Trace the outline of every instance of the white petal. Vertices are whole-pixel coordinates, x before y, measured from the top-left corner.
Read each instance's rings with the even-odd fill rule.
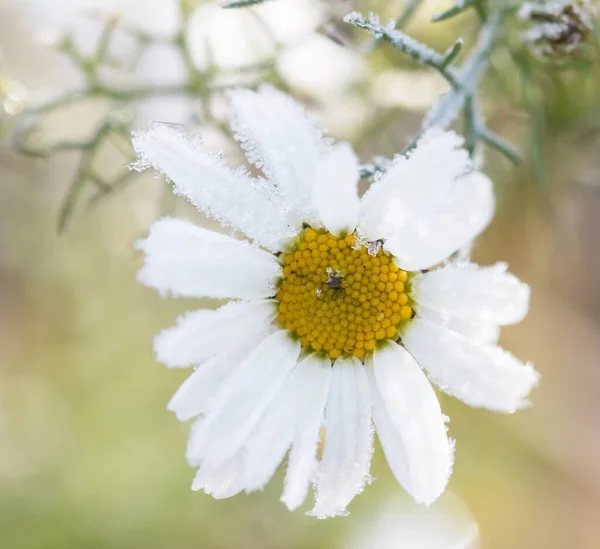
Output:
[[[459,398],[469,405],[504,412],[511,412],[528,405],[527,396],[538,383],[539,375],[530,364],[523,364],[511,354],[496,346],[479,344],[441,326],[424,319],[414,318],[407,325],[402,334],[402,339],[407,349],[422,367],[427,370],[431,379],[444,391]]]
[[[288,96],[268,86],[263,86],[258,93],[248,90],[241,89],[230,92],[231,103],[234,114],[231,124],[250,161],[260,167],[266,175],[276,183],[301,220],[311,224],[318,221],[312,203],[312,193],[319,157],[324,148],[321,131],[307,115],[302,105],[298,103]]]
[[[215,468],[237,452],[241,448],[288,375],[295,365],[299,352],[299,341],[293,340],[287,331],[280,330],[267,338],[251,351],[226,383],[207,415],[197,423],[190,437],[188,445],[187,460],[190,465],[197,465],[203,462],[206,467]]]
[[[233,349],[216,356],[200,366],[184,381],[172,398],[167,407],[168,410],[174,412],[180,421],[185,421],[198,415],[209,411],[212,403],[217,399],[223,386],[228,378],[234,372],[248,352],[258,344],[259,340],[249,340],[245,337],[243,341],[237,341]]]
[[[527,313],[529,306],[529,287],[511,274],[506,272],[507,264],[500,264],[490,267],[483,267],[470,263],[450,264],[442,268],[422,274],[412,280],[412,297],[418,303],[436,311],[443,315],[502,325],[515,323],[521,321]]]
[[[360,529],[349,529],[346,543],[341,546],[345,549],[482,549],[483,545],[480,539],[477,523],[466,504],[448,490],[430,507],[415,504],[411,499],[401,495],[392,489],[386,494],[382,494],[382,499],[366,511]]]
[[[162,294],[170,293],[174,296],[242,299],[246,300],[266,298],[275,294],[277,277],[281,276],[281,267],[273,255],[247,243],[216,232],[204,229],[184,219],[172,218],[164,218],[157,221],[151,226],[148,238],[138,242],[138,246],[145,254],[145,263],[138,275],[139,282],[156,289]]]
[[[359,161],[350,145],[346,143],[339,143],[333,147],[329,154],[323,157],[319,165],[317,173],[313,198],[315,207],[322,222],[328,230],[337,236],[342,237],[354,231],[358,218],[360,203],[357,193],[357,187],[359,176]]]
[[[242,453],[238,454],[230,458],[215,469],[210,469],[204,465],[198,470],[192,484],[192,490],[204,490],[207,494],[211,495],[216,499],[222,499],[231,497],[236,495],[244,489],[244,457]]]
[[[500,334],[500,327],[496,324],[488,322],[467,320],[450,316],[443,315],[420,304],[416,304],[415,309],[418,318],[423,318],[440,325],[447,329],[458,333],[477,343],[490,344],[497,344]]]
[[[373,446],[372,440],[370,388],[366,371],[361,362],[353,357],[340,357],[333,366],[326,410],[326,434],[325,449],[319,468],[317,484],[316,503],[310,514],[322,518],[347,514],[346,508],[355,495],[359,493],[369,479],[368,475]]]
[[[316,455],[328,392],[332,369],[329,357],[318,353],[313,353],[298,365],[296,372],[304,377],[303,382],[306,387],[304,412],[297,423],[289,456],[284,490],[281,499],[290,510],[294,510],[304,502],[309,489],[310,483],[317,469]]]
[[[474,172],[456,180],[442,202],[434,205],[432,209],[418,216],[411,217],[409,222],[403,225],[384,242],[384,249],[396,256],[396,263],[404,269],[414,271],[429,268],[441,262],[476,237],[489,223],[493,217],[495,201],[491,179],[479,172]],[[390,209],[390,215],[396,220],[395,210],[399,203],[394,203]]]
[[[469,170],[470,164],[467,152],[460,148],[464,140],[453,132],[443,132],[439,130],[430,130],[419,142],[416,148],[406,157],[398,156],[392,165],[370,188],[363,197],[361,206],[360,227],[367,235],[369,240],[388,238],[391,234],[421,218],[425,213],[435,210],[437,205],[444,200],[457,178]]]
[[[162,331],[154,340],[154,349],[157,360],[171,367],[185,367],[198,364],[219,354],[228,352],[233,346],[245,349],[248,345],[260,339],[269,333],[271,322],[276,312],[276,302],[267,300],[251,302],[232,302],[216,310],[200,310],[188,313],[179,318],[176,326]]]
[[[386,341],[375,349],[373,356],[373,381],[372,385],[373,413],[376,429],[390,467],[399,483],[411,494],[418,503],[429,505],[439,497],[446,487],[452,469],[452,447],[448,441],[444,420],[436,395],[422,370],[406,350],[394,342]]]
[[[321,420],[325,401],[327,384],[323,381],[328,381],[331,369],[331,364],[328,358],[313,354],[297,365],[288,377],[259,422],[253,433],[248,439],[245,445],[247,453],[246,478],[246,491],[262,489],[270,480],[292,442],[299,422],[304,420],[305,416],[314,416],[313,408],[315,399],[323,402],[320,408]],[[316,441],[312,448],[312,460],[316,450]]]
[[[297,223],[292,226],[288,209],[277,194],[277,189],[265,185],[264,181],[252,180],[240,171],[232,172],[220,158],[204,150],[197,137],[190,138],[169,125],[154,125],[150,130],[133,132],[133,146],[140,159],[131,167],[139,171],[152,167],[173,181],[175,192],[186,197],[196,207],[227,225],[239,230],[269,249],[279,250],[282,241],[295,235],[300,227]]]

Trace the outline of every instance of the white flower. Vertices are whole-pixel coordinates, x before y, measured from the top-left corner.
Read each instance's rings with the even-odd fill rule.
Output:
[[[472,514],[463,501],[448,490],[429,508],[417,505],[406,497],[391,493],[373,510],[369,511],[370,515],[355,527],[346,532],[344,542],[340,546],[346,549],[476,549],[480,547],[478,526]]]
[[[270,87],[256,93],[245,90],[232,92],[233,126],[250,159],[268,178],[253,178],[244,170],[233,171],[198,143],[163,125],[134,135],[134,146],[140,157],[135,169],[155,168],[172,180],[176,191],[207,213],[253,240],[255,245],[198,227],[182,219],[162,219],[153,224],[148,238],[139,244],[147,259],[138,279],[161,292],[181,296],[232,299],[218,310],[191,311],[154,340],[157,359],[172,367],[198,366],[168,404],[181,421],[195,417],[187,452],[188,463],[200,467],[192,486],[219,498],[263,488],[289,450],[288,468],[282,499],[291,510],[302,504],[312,482],[316,483],[316,505],[311,513],[321,517],[340,515],[369,479],[374,423],[393,474],[418,503],[430,504],[443,492],[451,472],[453,451],[436,395],[421,367],[440,388],[470,404],[509,413],[523,406],[538,377],[535,371],[495,345],[499,326],[520,321],[528,310],[529,288],[507,272],[504,265],[482,268],[469,263],[450,263],[428,272],[479,234],[492,218],[494,202],[491,181],[472,169],[460,138],[453,133],[431,132],[408,158],[398,158],[362,199],[358,199],[359,162],[348,143],[330,144],[297,103]],[[327,434],[321,459],[316,459],[322,424]]]

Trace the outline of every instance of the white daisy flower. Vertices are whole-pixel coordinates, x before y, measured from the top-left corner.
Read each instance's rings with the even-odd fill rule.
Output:
[[[493,217],[494,200],[490,179],[472,169],[460,138],[453,133],[431,132],[408,158],[398,158],[362,198],[358,199],[359,162],[348,143],[330,144],[294,100],[270,88],[232,91],[233,128],[251,160],[267,177],[252,178],[245,170],[232,171],[199,143],[164,125],[133,135],[139,159],[134,169],[154,168],[173,181],[174,188],[204,212],[246,235],[251,243],[195,226],[186,220],[168,218],[157,221],[140,245],[146,257],[138,279],[166,295],[231,299],[221,309],[192,311],[155,339],[156,358],[170,367],[198,366],[168,404],[180,420],[195,418],[187,450],[188,464],[200,467],[192,486],[220,498],[264,488],[289,450],[288,466],[282,500],[292,510],[303,504],[312,482],[316,484],[316,504],[311,513],[320,517],[340,515],[369,479],[374,424],[390,466],[398,481],[419,503],[430,504],[443,492],[451,472],[453,451],[436,395],[425,373],[438,387],[472,405],[509,413],[521,407],[538,378],[535,370],[496,346],[499,326],[520,321],[528,310],[529,288],[507,272],[505,264],[483,268],[464,262],[435,267],[478,235]],[[319,443],[325,448],[318,460]]]

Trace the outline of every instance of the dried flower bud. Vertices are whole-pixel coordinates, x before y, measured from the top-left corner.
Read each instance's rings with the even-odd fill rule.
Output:
[[[518,14],[520,19],[531,24],[530,28],[522,34],[523,40],[532,45],[536,54],[545,57],[574,57],[579,46],[587,40],[593,28],[592,7],[588,0],[551,0],[543,2],[527,2],[522,5]]]

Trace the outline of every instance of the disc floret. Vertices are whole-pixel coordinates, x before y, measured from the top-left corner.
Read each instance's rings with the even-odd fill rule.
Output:
[[[333,361],[343,354],[363,359],[366,352],[374,350],[377,341],[387,338],[398,339],[398,331],[402,324],[414,316],[408,295],[409,275],[395,264],[392,258],[379,249],[374,255],[351,234],[342,239],[328,232],[307,228],[301,236],[295,250],[283,255],[283,278],[276,296],[279,303],[277,319],[281,325],[298,336],[303,347],[318,351],[325,350]]]

